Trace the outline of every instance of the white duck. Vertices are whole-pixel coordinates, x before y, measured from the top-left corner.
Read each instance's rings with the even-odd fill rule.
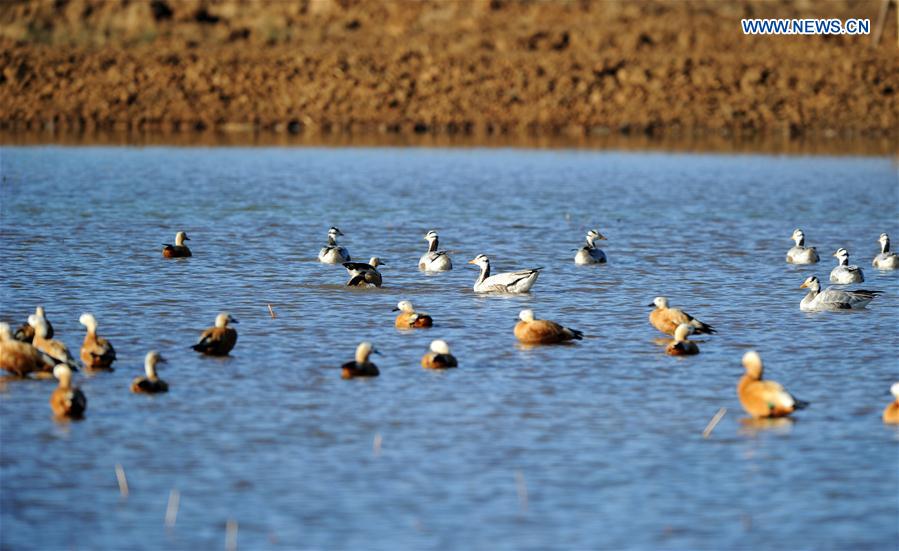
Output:
[[[586,244],[577,250],[575,257],[575,264],[582,265],[606,263],[607,259],[605,253],[595,245],[595,240],[606,240],[606,237],[601,234],[596,230],[592,229],[586,234]]]
[[[497,292],[502,293],[527,293],[534,284],[542,267],[528,270],[490,275],[490,262],[488,256],[480,254],[467,263],[474,264],[480,267],[480,274],[473,287],[474,292],[481,293]]]
[[[323,263],[334,264],[341,264],[345,262],[349,262],[351,258],[346,248],[338,245],[336,237],[345,235],[336,227],[331,227],[328,232],[328,244],[320,250],[318,257],[319,261]]]
[[[881,291],[857,290],[841,290],[830,287],[822,291],[818,278],[810,275],[799,288],[809,288],[809,293],[801,300],[800,307],[801,311],[830,311],[862,309],[878,295],[882,293]]]
[[[432,230],[425,235],[424,239],[429,242],[429,247],[427,252],[419,259],[419,269],[424,271],[433,272],[437,272],[448,271],[452,269],[452,262],[446,251],[438,251],[439,238],[436,231]]]
[[[887,233],[882,233],[879,238],[879,242],[881,246],[881,253],[876,256],[873,260],[872,265],[876,268],[883,270],[894,270],[899,268],[899,255],[894,252],[890,252],[890,240]]]
[[[832,255],[838,259],[838,265],[830,272],[830,282],[843,285],[854,283],[860,283],[864,281],[864,276],[862,271],[859,267],[848,263],[849,255],[848,251],[844,248],[840,248]]]
[[[786,262],[794,264],[811,264],[819,262],[819,256],[815,247],[804,247],[805,236],[801,229],[796,228],[790,238],[795,242],[795,246],[788,250],[786,257]]]

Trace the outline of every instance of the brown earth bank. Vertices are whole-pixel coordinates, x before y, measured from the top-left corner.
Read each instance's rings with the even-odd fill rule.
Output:
[[[268,131],[289,134],[359,133],[477,135],[556,134],[574,137],[622,134],[675,137],[696,135],[861,138],[896,139],[899,126],[899,54],[895,3],[882,18],[880,0],[813,2],[656,2],[452,0],[427,2],[331,0],[270,1],[242,0],[44,0],[0,3],[0,128],[13,131],[111,130],[125,132]],[[741,31],[740,18],[870,18],[871,36],[746,36]],[[874,36],[879,19],[885,21],[881,41]]]

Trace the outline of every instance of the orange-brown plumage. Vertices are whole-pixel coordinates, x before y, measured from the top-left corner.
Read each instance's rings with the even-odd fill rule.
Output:
[[[111,364],[116,360],[116,354],[112,345],[104,338],[97,335],[97,322],[93,315],[86,313],[81,316],[79,321],[88,328],[80,351],[80,356],[84,366],[90,369],[111,369]]]
[[[674,356],[694,355],[699,353],[699,347],[693,342],[688,340],[688,335],[693,331],[692,327],[686,324],[682,324],[677,327],[674,333],[675,338],[666,345],[666,354]]]
[[[358,377],[374,377],[379,376],[379,370],[377,366],[369,360],[371,353],[378,353],[370,342],[362,342],[357,347],[354,361],[344,363],[341,367],[341,379],[350,379]]]
[[[893,402],[888,405],[885,409],[882,416],[884,423],[891,424],[899,424],[899,382],[892,384],[891,391],[894,397]]]
[[[694,318],[680,309],[673,308],[669,308],[666,297],[657,297],[650,306],[656,307],[649,315],[649,320],[652,326],[664,333],[672,336],[679,325],[684,324],[691,326],[696,334],[712,334],[716,332],[712,327]]]
[[[433,321],[430,315],[417,313],[414,312],[410,313],[403,312],[396,317],[395,326],[402,329],[415,328],[424,328],[433,326]]]
[[[57,362],[30,344],[7,338],[0,341],[0,368],[21,377],[37,372],[50,374]]]
[[[186,236],[185,232],[177,232],[174,246],[173,244],[165,244],[162,253],[165,258],[176,258],[191,257],[192,253],[188,247],[183,242],[190,239]]]
[[[224,356],[229,354],[236,344],[237,338],[237,334],[236,330],[228,326],[228,323],[237,323],[237,321],[226,313],[222,313],[217,316],[215,326],[207,329],[202,332],[197,344],[191,346],[194,350],[207,355],[218,356]]]
[[[795,411],[807,407],[808,403],[795,398],[778,383],[774,381],[762,380],[763,368],[761,360],[756,352],[748,352],[744,355],[743,362],[745,373],[737,385],[737,392],[740,403],[746,412],[756,418],[775,417],[781,417],[789,415]]]
[[[548,320],[535,319],[531,310],[523,310],[519,316],[521,320],[514,326],[514,335],[521,342],[525,344],[549,344],[560,343],[572,340],[581,340],[583,335],[580,331],[565,327],[555,322]]]
[[[52,393],[49,400],[50,405],[53,412],[57,417],[78,418],[82,417],[86,408],[87,402],[86,398],[80,389],[71,385],[71,369],[64,365],[60,365],[53,372],[59,380],[59,385]]]

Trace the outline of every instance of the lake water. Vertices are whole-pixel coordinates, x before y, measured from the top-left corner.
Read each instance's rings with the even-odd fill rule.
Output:
[[[86,420],[57,424],[47,404],[54,382],[10,381],[0,396],[0,547],[12,549],[212,549],[224,546],[226,521],[236,521],[239,547],[250,549],[335,549],[755,548],[822,549],[894,548],[899,534],[899,432],[879,419],[898,374],[899,271],[879,273],[870,266],[883,230],[899,243],[897,167],[889,158],[677,154],[499,149],[132,148],[6,147],[2,149],[0,319],[18,325],[41,303],[60,338],[76,351],[83,337],[78,315],[91,310],[119,353],[115,372],[75,377],[89,399]],[[790,425],[747,425],[735,393],[744,350],[759,349],[770,377],[813,404]],[[800,284],[811,273],[826,281],[841,245],[866,272],[865,288],[885,291],[865,312],[812,314],[799,312]],[[646,318],[657,294],[718,329],[718,335],[696,339],[703,353],[690,359],[665,357]],[[330,225],[339,226],[353,259],[385,258],[383,289],[348,290],[344,268],[315,261]],[[464,263],[480,252],[490,255],[495,271],[545,266],[530,295],[478,297],[470,290],[478,271]],[[526,307],[587,334],[577,345],[522,349],[511,334],[519,310]],[[222,309],[238,319],[239,342],[230,359],[201,358],[188,347]],[[172,390],[156,397],[131,395],[127,388],[151,348],[169,359],[159,371]],[[376,343],[381,378],[341,381],[339,367],[365,338]],[[455,270],[431,277],[416,270],[428,229],[437,229],[454,260]],[[394,329],[392,307],[403,298],[435,316],[434,329],[402,333]],[[572,252],[592,226],[606,235],[606,266],[575,267]],[[417,363],[435,337],[448,340],[461,368],[448,372],[426,372]],[[794,227],[802,228],[823,259],[815,266],[789,266],[783,261]],[[179,230],[188,232],[193,258],[163,261],[159,250]],[[181,493],[177,522],[166,530],[164,518],[171,489]],[[722,406],[729,411],[707,440],[702,429]],[[120,496],[114,465],[124,467],[131,494]]]

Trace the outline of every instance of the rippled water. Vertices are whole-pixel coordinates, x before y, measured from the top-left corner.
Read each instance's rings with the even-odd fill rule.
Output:
[[[59,337],[76,350],[84,333],[77,316],[91,310],[120,355],[115,372],[76,378],[89,400],[84,422],[54,423],[47,402],[53,382],[12,380],[0,395],[0,547],[21,549],[216,548],[224,544],[226,520],[236,520],[241,548],[344,548],[749,548],[893,548],[899,533],[899,433],[879,420],[898,372],[899,272],[879,273],[869,266],[882,230],[899,238],[896,166],[889,159],[616,153],[513,150],[9,147],[2,149],[0,318],[18,325],[37,304],[44,304]],[[769,375],[812,404],[791,425],[746,426],[735,392],[742,353],[751,346],[761,351]],[[799,283],[812,273],[825,280],[841,245],[866,272],[865,288],[885,291],[865,312],[801,314]],[[666,358],[647,319],[649,302],[658,294],[719,329],[719,335],[698,339],[703,353],[693,358]],[[333,223],[354,259],[386,258],[383,289],[347,290],[343,268],[318,264],[315,257]],[[546,266],[531,294],[518,297],[477,297],[470,289],[478,271],[464,262],[483,251],[499,270]],[[574,346],[521,349],[511,331],[521,308],[585,331],[587,338]],[[199,358],[188,345],[225,308],[240,320],[238,346],[228,359]],[[172,391],[156,397],[130,395],[128,385],[152,347],[169,357],[161,372]],[[383,351],[378,379],[342,381],[338,367],[365,338]],[[431,277],[416,271],[425,232],[434,227],[453,254],[455,270]],[[576,267],[572,251],[592,226],[607,235],[608,266]],[[437,320],[431,330],[400,334],[392,325],[394,303],[408,298]],[[433,338],[446,338],[460,362],[460,369],[440,374],[423,370],[417,363]],[[823,255],[819,265],[799,268],[783,262],[791,231],[798,225]],[[188,231],[195,257],[165,262],[159,250],[179,230]],[[163,521],[171,489],[181,492],[177,523],[167,531]],[[114,466],[123,465],[131,491],[126,500],[119,495]],[[707,441],[702,430],[721,406],[729,411]]]

